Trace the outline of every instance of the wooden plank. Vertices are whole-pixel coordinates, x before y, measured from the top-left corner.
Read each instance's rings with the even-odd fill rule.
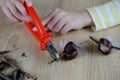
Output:
[[[37,42],[28,30],[24,24],[20,23],[14,23],[9,20],[8,19],[2,12],[0,9],[0,50],[4,50],[8,49],[12,50],[15,48],[19,48],[18,50],[8,55],[11,57],[17,60],[19,63],[22,69],[31,74],[37,76],[38,80],[119,80],[120,78],[120,51],[116,50],[113,50],[111,54],[107,56],[102,55],[99,51],[98,52],[97,45],[92,41],[91,41],[84,46],[85,50],[80,50],[78,55],[76,59],[69,61],[60,60],[59,62],[56,62],[50,65],[48,63],[51,59],[47,51],[42,51],[41,52],[39,43]],[[77,45],[82,42],[88,40],[90,35],[98,39],[102,37],[104,37],[108,38],[114,42],[116,46],[120,46],[120,36],[119,38],[120,30],[120,26],[116,26],[116,27],[105,30],[104,30],[97,32],[92,32],[89,28],[70,32],[68,34],[64,35],[53,33],[53,38],[52,42],[60,54],[64,50],[60,47],[60,43],[61,41],[65,41],[67,42],[72,41],[76,43]],[[97,0],[68,0],[70,1],[64,0],[34,0],[33,2],[37,10],[39,15],[43,18],[53,10],[58,7],[60,7],[63,9],[73,11],[81,11],[87,8],[87,7],[99,4],[100,4],[107,1],[105,0],[101,0],[103,1]],[[22,53],[25,53],[27,57],[21,57]]]

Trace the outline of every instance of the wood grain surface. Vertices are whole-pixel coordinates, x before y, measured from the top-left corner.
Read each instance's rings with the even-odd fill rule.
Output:
[[[39,46],[41,46],[39,44],[31,34],[23,23],[14,23],[9,20],[4,14],[0,8],[0,50],[8,50],[8,49],[12,50],[16,48],[20,48],[19,49],[8,55],[12,58],[16,59],[19,63],[21,68],[25,71],[33,75],[37,76],[38,80],[120,80],[120,51],[116,50],[113,50],[111,54],[107,56],[102,55],[99,51],[98,52],[97,46],[94,42],[90,40],[85,46],[80,46],[85,49],[83,49],[79,50],[79,54],[76,59],[69,61],[65,61],[61,60],[50,65],[48,63],[51,59],[47,51],[41,51]],[[62,52],[62,48],[60,46],[60,42],[62,41],[69,42],[67,41],[72,41],[79,45],[79,43],[89,40],[90,35],[98,39],[102,37],[105,37],[111,40],[116,46],[120,46],[120,25],[117,26],[106,30],[103,30],[98,32],[94,32],[88,28],[80,30],[74,31],[72,31],[65,35],[62,35],[58,33],[53,33],[53,39],[52,41],[54,45],[60,54]],[[72,11],[80,11],[84,10],[89,7],[107,2],[109,0],[34,0],[33,2],[41,18],[43,18],[52,11],[57,8],[61,8],[65,10]],[[22,53],[26,53],[24,54],[28,57],[21,57]]]

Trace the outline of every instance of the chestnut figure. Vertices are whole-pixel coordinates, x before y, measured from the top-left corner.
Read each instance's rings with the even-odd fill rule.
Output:
[[[105,55],[109,55],[111,52],[112,48],[112,44],[108,39],[102,38],[99,40],[99,45],[98,49]]]
[[[76,44],[75,44],[71,41],[67,43],[63,51],[64,52],[59,55],[61,57],[59,58],[64,58],[66,60],[71,60],[77,57],[78,53],[77,47]],[[55,60],[55,59],[49,62],[47,63],[52,64]]]
[[[120,50],[120,48],[112,45],[112,41],[111,43],[108,39],[104,38],[100,38],[100,40],[98,41],[92,37],[90,35],[90,39],[97,43],[99,46],[98,47],[99,51],[100,51],[105,55],[109,55],[111,53],[112,49],[115,49]]]
[[[71,42],[67,43],[67,45],[65,47],[63,52],[64,56],[63,56],[65,60],[71,60],[77,57],[78,53],[78,51],[75,44],[74,43],[70,41]]]

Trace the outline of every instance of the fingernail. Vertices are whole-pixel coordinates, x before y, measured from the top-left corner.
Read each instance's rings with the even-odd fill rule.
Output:
[[[29,7],[32,6],[32,2],[28,1],[30,2],[27,3]]]
[[[32,30],[34,31],[37,31],[37,28],[35,27],[34,26]]]

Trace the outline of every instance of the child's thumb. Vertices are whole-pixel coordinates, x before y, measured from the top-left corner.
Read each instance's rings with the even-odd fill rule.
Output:
[[[48,31],[50,30],[46,27],[47,23],[45,19],[44,20],[43,18],[42,23],[46,31]]]
[[[46,22],[45,19],[41,21],[43,22],[42,23],[46,31],[50,31],[49,30],[46,26]],[[36,31],[37,31],[37,28],[36,27],[32,27],[34,28],[31,30]]]
[[[26,2],[28,6],[32,6],[32,0],[26,0]]]
[[[23,3],[26,1],[26,2],[28,6],[32,6],[32,0],[26,0],[22,0]]]

